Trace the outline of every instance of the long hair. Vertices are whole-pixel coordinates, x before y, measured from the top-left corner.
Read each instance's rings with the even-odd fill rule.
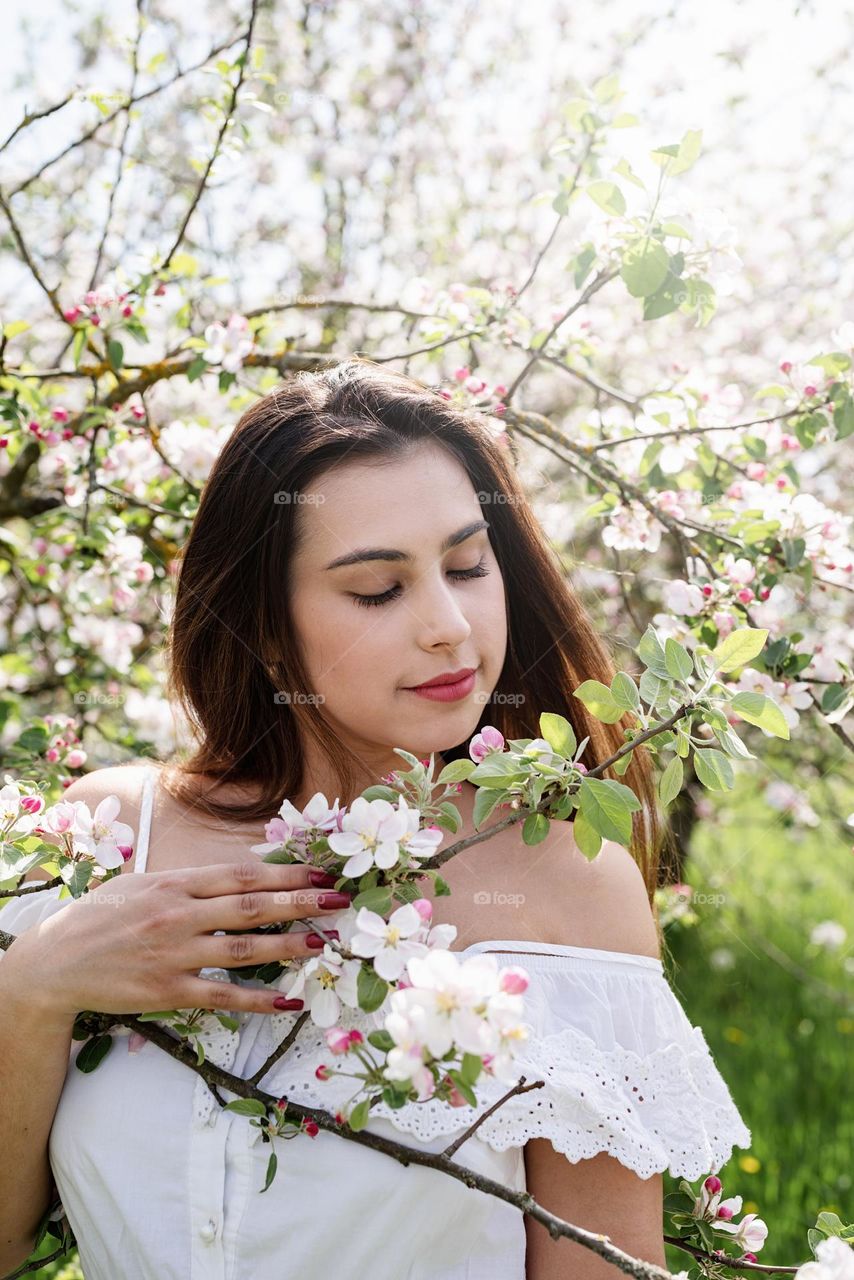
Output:
[[[353,761],[325,719],[321,700],[312,699],[289,608],[290,566],[298,545],[297,496],[321,473],[340,464],[404,456],[409,448],[426,441],[442,446],[462,464],[481,503],[489,502],[489,538],[505,584],[508,638],[504,667],[474,732],[491,723],[507,738],[539,737],[539,715],[548,710],[569,719],[579,740],[589,739],[581,760],[590,770],[625,743],[623,728],[638,725],[630,713],[613,725],[594,719],[572,692],[586,679],[609,683],[615,671],[609,653],[538,524],[506,453],[481,413],[452,407],[436,390],[358,356],[317,372],[299,373],[254,403],[241,417],[211,470],[182,556],[169,637],[168,690],[185,711],[195,742],[188,759],[172,761],[163,772],[166,788],[197,811],[234,822],[270,819],[286,796],[298,795],[304,784],[303,734],[312,735],[340,781],[342,801],[355,799]],[[651,761],[644,747],[638,747],[622,779],[642,803],[634,814],[630,849],[653,901],[664,834]],[[216,783],[223,780],[252,786],[256,798],[231,804],[215,797]],[[441,752],[446,761],[467,756],[468,739]],[[202,795],[192,780],[210,779],[214,786]],[[297,691],[284,701],[277,690]]]

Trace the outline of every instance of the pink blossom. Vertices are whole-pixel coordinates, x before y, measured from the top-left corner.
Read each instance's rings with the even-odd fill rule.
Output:
[[[327,1044],[331,1051],[337,1055],[347,1053],[350,1048],[350,1042],[349,1033],[342,1028],[336,1026],[331,1028],[326,1031],[325,1036]]]
[[[509,966],[502,969],[499,979],[499,986],[502,991],[512,995],[521,995],[527,990],[529,983],[529,977],[526,971],[518,966]]]
[[[469,745],[469,755],[476,763],[480,763],[492,752],[498,752],[503,750],[505,743],[503,735],[494,726],[486,726],[473,737]]]
[[[415,908],[422,920],[429,921],[432,917],[433,910],[432,903],[427,898],[420,898],[413,901],[412,905]]]

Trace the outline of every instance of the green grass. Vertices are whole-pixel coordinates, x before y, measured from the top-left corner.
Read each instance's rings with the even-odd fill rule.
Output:
[[[672,954],[671,980],[692,1022],[700,1025],[754,1140],[749,1154],[737,1149],[721,1173],[725,1196],[742,1195],[744,1212],[756,1212],[768,1223],[769,1235],[758,1261],[793,1265],[810,1257],[806,1234],[820,1210],[833,1210],[847,1223],[854,1219],[851,1154],[854,1149],[854,1106],[850,1087],[854,1037],[854,994],[852,988],[854,917],[851,888],[851,840],[843,821],[854,809],[854,792],[841,784],[841,772],[824,781],[811,801],[837,814],[814,829],[788,830],[749,778],[742,777],[734,794],[723,798],[721,817],[697,825],[683,879],[698,893],[723,896],[723,902],[698,904],[699,927],[674,926],[666,933]],[[810,944],[810,930],[822,920],[836,920],[847,929],[847,939],[835,952]],[[688,1256],[671,1249],[667,1257],[674,1270],[688,1266]],[[715,966],[728,952],[732,967]],[[678,1180],[668,1178],[667,1190],[676,1188]]]

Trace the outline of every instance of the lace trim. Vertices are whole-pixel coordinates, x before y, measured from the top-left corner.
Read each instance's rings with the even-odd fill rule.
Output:
[[[622,1047],[603,1051],[586,1035],[569,1026],[556,1033],[532,1039],[515,1060],[527,1083],[544,1080],[544,1087],[510,1100],[476,1130],[475,1136],[498,1152],[523,1145],[532,1138],[549,1138],[554,1148],[574,1162],[606,1151],[644,1179],[664,1170],[692,1179],[720,1169],[736,1146],[749,1149],[752,1139],[715,1064],[701,1029],[694,1027],[684,1042],[673,1042],[644,1056]],[[335,1065],[319,1029],[308,1023],[285,1057],[261,1080],[262,1087],[302,1105],[334,1110],[352,1097],[357,1083],[347,1076],[318,1082],[313,1072],[321,1062]],[[423,1142],[464,1131],[509,1089],[507,1085],[483,1076],[476,1087],[480,1105],[456,1109],[438,1102],[410,1103],[397,1111],[378,1103],[370,1113]],[[257,1039],[266,1057],[293,1024],[294,1014],[265,1018]],[[354,1010],[347,1023],[366,1032],[380,1024],[374,1016]],[[253,1128],[250,1142],[256,1141],[260,1131]]]

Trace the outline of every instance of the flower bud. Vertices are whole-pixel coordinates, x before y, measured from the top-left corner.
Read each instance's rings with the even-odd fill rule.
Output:
[[[324,1064],[322,1064],[315,1070],[315,1075],[318,1080],[325,1081],[331,1078],[332,1073],[328,1067]]]
[[[704,1184],[705,1189],[711,1193],[709,1194],[716,1194],[722,1190],[722,1182],[716,1175],[711,1175],[705,1179]]]
[[[327,1045],[334,1054],[339,1055],[348,1052],[350,1045],[349,1035],[347,1031],[340,1027],[335,1026],[327,1030],[325,1034]]]

